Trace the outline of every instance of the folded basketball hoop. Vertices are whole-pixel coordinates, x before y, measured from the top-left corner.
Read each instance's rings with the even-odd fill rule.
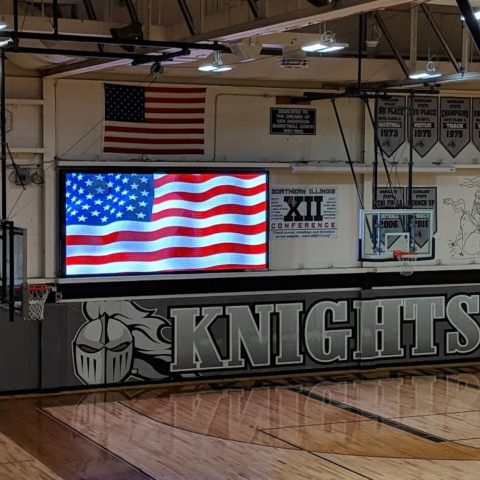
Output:
[[[400,274],[403,276],[409,276],[413,274],[417,257],[416,253],[412,251],[393,250],[392,254],[394,259],[400,262]]]
[[[49,294],[53,287],[43,284],[29,284],[27,288],[28,288],[28,305],[25,317],[25,320],[43,320],[44,316],[44,307]]]

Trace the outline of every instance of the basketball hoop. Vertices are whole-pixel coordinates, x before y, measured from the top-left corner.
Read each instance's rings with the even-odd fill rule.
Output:
[[[53,287],[43,284],[30,284],[27,286],[28,296],[28,304],[27,311],[25,316],[25,320],[43,320],[44,316],[44,307],[49,294]]]
[[[405,276],[409,276],[413,274],[417,257],[416,252],[399,250],[392,251],[394,259],[400,262],[400,275]]]

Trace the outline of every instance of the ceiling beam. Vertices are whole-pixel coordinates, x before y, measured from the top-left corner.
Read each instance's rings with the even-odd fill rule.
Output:
[[[463,21],[462,24],[462,72],[469,72],[469,65],[471,45],[471,38],[470,33],[467,27]]]
[[[4,49],[8,52],[19,53],[28,53],[42,55],[62,55],[74,57],[88,57],[114,59],[125,59],[129,63],[136,65],[157,62],[161,62],[169,60],[179,56],[186,56],[191,52],[186,48],[177,50],[173,52],[157,53],[150,55],[131,53],[116,52],[92,51],[79,50],[60,48],[25,47],[13,45]]]
[[[396,46],[394,41],[383,20],[379,12],[375,12],[374,15],[376,21],[379,27],[391,49],[405,76],[407,79],[410,72],[408,67],[405,61]]]
[[[92,4],[91,0],[83,0],[84,7],[86,11],[88,19],[91,20],[98,21],[95,9]]]
[[[195,24],[193,17],[187,2],[186,0],[177,0],[177,2],[183,17],[190,33],[190,35],[195,35],[196,31]]]
[[[127,8],[131,21],[131,22],[136,23],[140,23],[140,21],[136,9],[135,5],[132,0],[124,0],[124,2]]]
[[[43,41],[72,42],[124,46],[130,46],[158,48],[186,48],[199,50],[222,51],[227,51],[228,48],[220,44],[214,42],[210,43],[182,42],[170,41],[135,40],[129,39],[115,39],[111,37],[107,37],[86,35],[57,34],[51,33],[0,30],[0,38],[4,37],[16,40],[29,39],[33,39]]]
[[[413,71],[416,69],[416,64],[418,53],[418,7],[416,6],[410,10],[410,57],[409,61],[410,65],[410,70]]]
[[[278,33],[312,24],[359,14],[359,13],[402,5],[421,3],[425,0],[338,0],[325,6],[304,8],[279,15],[274,15],[267,18],[263,17],[264,10],[268,13],[268,0],[263,0],[257,4],[266,7],[261,11],[262,17],[244,24],[230,26],[214,32],[204,33],[189,37],[185,42],[174,42],[122,41],[122,45],[147,46],[166,48],[170,47],[175,48],[178,44],[192,49],[221,50],[225,51],[225,47],[214,43],[206,44],[200,44],[196,42],[208,40],[217,40],[230,41],[235,38],[239,39],[257,35],[264,35],[268,33]],[[109,61],[89,60],[66,66],[54,67],[46,71],[46,76],[64,77],[81,73],[110,68],[114,66],[122,65],[122,60]],[[101,39],[108,37],[90,36],[91,42],[102,43]],[[77,36],[73,35],[68,41],[78,41]],[[128,65],[128,60],[124,60],[123,65]],[[215,35],[221,33],[225,35],[223,37]]]
[[[391,8],[402,5],[422,3],[427,0],[338,0],[322,7],[310,7],[296,10],[277,15],[261,18],[241,24],[233,25],[219,29],[201,33],[184,40],[189,41],[202,41],[215,39],[221,41],[233,41],[245,38],[302,28],[307,26],[376,10]]]
[[[429,8],[425,4],[419,5],[432,28],[445,51],[456,72],[458,73],[462,70],[460,65],[456,59],[446,40],[439,27],[432,15]]]
[[[480,27],[478,21],[476,20],[474,11],[469,1],[467,0],[457,0],[457,3],[460,10],[465,19],[465,22],[470,32],[474,42],[478,50],[480,51]]]
[[[98,20],[95,9],[92,4],[91,0],[83,0],[83,4],[89,20],[98,21]],[[103,47],[102,43],[97,45],[99,51],[103,52]]]
[[[256,20],[260,18],[260,13],[257,5],[256,0],[247,0],[247,2],[251,12]]]
[[[41,71],[43,78],[62,78],[94,72],[108,68],[122,67],[123,66],[131,65],[131,60],[120,59],[107,61],[100,59],[92,59],[77,63],[60,65],[45,69]]]
[[[467,81],[480,80],[480,72],[465,72],[461,73],[458,73],[446,75],[432,79],[429,83],[424,80],[413,80],[409,79],[401,80],[396,80],[381,82],[368,82],[363,84],[363,87],[370,89],[386,90],[394,88],[409,87],[415,87],[434,88],[439,85]],[[349,87],[353,89],[355,85],[353,84]]]

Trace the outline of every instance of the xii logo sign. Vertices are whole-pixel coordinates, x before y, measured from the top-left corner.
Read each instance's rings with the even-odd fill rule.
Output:
[[[311,220],[319,221],[323,221],[322,209],[323,196],[284,196],[284,200],[290,209],[284,217],[284,222],[290,222],[313,221]],[[302,210],[302,213],[299,211]]]
[[[336,187],[306,186],[299,186],[289,187],[283,186],[270,189],[270,230],[274,238],[324,238],[336,236],[337,222],[337,192]]]

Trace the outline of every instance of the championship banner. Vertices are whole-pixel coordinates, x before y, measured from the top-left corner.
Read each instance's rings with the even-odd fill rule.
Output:
[[[278,186],[270,189],[270,231],[273,238],[337,238],[337,187],[309,186]]]
[[[472,141],[475,146],[480,150],[480,98],[473,98],[472,101]]]
[[[405,123],[406,119],[405,96],[393,96],[386,98],[377,98],[376,104],[377,120],[377,135],[379,144],[382,151],[390,158],[405,141]]]
[[[413,148],[422,158],[431,150],[438,140],[438,98],[432,97],[413,97],[413,141]]]
[[[376,197],[377,203],[372,208],[379,209],[400,209],[405,208],[406,198],[406,193],[404,187],[397,187],[394,186],[390,187],[377,187]]]
[[[401,209],[408,208],[407,202],[408,192],[408,187],[401,187],[395,186],[393,187],[381,187],[377,188],[377,203],[375,208],[380,209]],[[421,187],[412,187],[412,203],[411,207],[415,209],[436,209],[437,205],[437,187]]]
[[[470,141],[470,99],[457,97],[442,97],[440,100],[440,125],[441,123],[440,138],[441,144],[445,147],[452,157],[456,157],[460,152]]]
[[[408,194],[408,187],[379,187],[377,190],[377,204],[375,208],[380,209],[389,209],[396,210],[409,208],[407,204]],[[437,216],[437,187],[412,187],[412,204],[410,208],[424,210],[430,209],[434,211],[432,231],[435,233],[437,229],[436,214]],[[430,229],[430,225],[423,220],[418,220],[415,229],[415,242],[418,247],[423,247],[429,240],[428,233]],[[388,223],[388,217],[384,217],[385,224],[383,228],[384,233],[389,230],[394,234],[397,230],[395,224],[392,229]],[[398,218],[395,214],[393,221]]]

